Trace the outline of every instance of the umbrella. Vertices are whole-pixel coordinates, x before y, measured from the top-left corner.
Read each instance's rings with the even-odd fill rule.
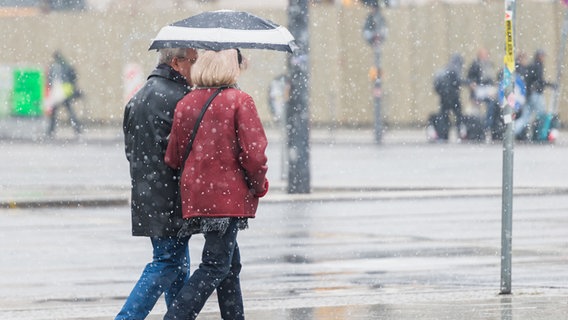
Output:
[[[165,48],[186,47],[219,51],[220,50],[235,48],[254,49],[263,49],[293,52],[297,47],[291,34],[287,29],[270,21],[246,12],[224,10],[204,12],[166,26],[161,29],[148,50]]]

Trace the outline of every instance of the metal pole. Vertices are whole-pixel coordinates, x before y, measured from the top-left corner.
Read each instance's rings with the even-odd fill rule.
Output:
[[[290,0],[288,9],[289,29],[294,37],[299,48],[289,59],[288,63],[291,83],[289,104],[286,114],[286,127],[288,139],[288,163],[289,167],[288,174],[288,193],[310,193],[310,167],[309,124],[309,54],[308,49],[309,43],[308,20],[309,22],[308,0]]]
[[[506,127],[503,143],[502,210],[501,258],[501,294],[511,294],[512,260],[512,214],[513,192],[513,182],[514,136],[513,129],[514,123],[513,119],[514,95],[514,75],[515,69],[514,46],[514,28],[515,0],[505,0],[505,64],[503,79],[505,89],[504,120]]]
[[[372,16],[374,24],[374,28],[372,32],[374,39],[372,44],[374,59],[375,78],[374,79],[372,97],[373,95],[374,115],[374,139],[377,144],[382,143],[383,133],[383,123],[382,98],[383,94],[382,85],[382,47],[387,35],[387,28],[385,19],[382,13],[381,4],[382,1],[377,1],[376,6],[373,10]]]
[[[513,192],[513,162],[514,158],[513,141],[513,121],[506,123],[506,129],[503,142],[504,146],[503,153],[502,210],[502,223],[501,246],[501,294],[511,294],[512,260],[512,214]],[[512,117],[512,109],[509,105],[505,105],[504,110],[504,117]]]
[[[377,77],[374,81],[373,91],[374,113],[374,139],[377,144],[382,143],[383,130],[382,111],[381,113],[382,104],[381,106],[382,100],[382,88],[380,70]]]

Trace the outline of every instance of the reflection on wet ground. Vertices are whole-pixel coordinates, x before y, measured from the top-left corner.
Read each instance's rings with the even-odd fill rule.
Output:
[[[275,204],[264,204],[250,228],[240,234],[240,243],[244,266],[242,275],[248,319],[284,319],[288,320],[331,319],[566,319],[568,315],[568,270],[563,270],[568,252],[563,238],[568,219],[564,213],[568,206],[568,199],[562,196],[541,198],[520,197],[515,201],[519,208],[515,213],[515,262],[513,266],[513,295],[499,295],[500,259],[500,198],[415,199],[411,201],[360,201],[355,204],[342,202]],[[216,319],[216,304],[210,303],[206,319]],[[542,210],[547,204],[554,203],[557,209]]]
[[[568,304],[565,297],[559,296],[554,298],[546,297],[497,298],[489,300],[478,300],[473,303],[469,301],[455,302],[425,301],[408,304],[387,304],[332,306],[321,306],[317,307],[261,310],[247,311],[247,319],[299,320],[324,320],[371,319],[394,320],[441,320],[474,319],[513,320],[526,320],[565,319],[568,314]],[[199,319],[205,320],[212,319],[218,319],[218,313],[213,312],[202,314]]]

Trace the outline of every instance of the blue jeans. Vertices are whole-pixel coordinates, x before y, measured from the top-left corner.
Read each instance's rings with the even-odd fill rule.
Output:
[[[182,238],[172,237],[152,237],[151,240],[153,248],[153,261],[147,264],[141,276],[126,301],[122,309],[114,320],[138,320],[145,319],[150,312],[161,295],[165,293],[166,304],[169,307],[179,291],[188,279],[189,275],[189,256],[188,243],[189,237]]]
[[[498,102],[496,99],[490,98],[488,98],[483,100],[483,101],[486,105],[485,129],[492,129],[494,126],[496,112],[499,107]]]
[[[195,319],[212,293],[216,289],[222,319],[240,320],[244,318],[244,310],[239,276],[241,268],[239,247],[236,240],[238,231],[237,219],[232,219],[224,235],[220,235],[218,231],[204,233],[205,241],[202,256],[202,261],[199,267],[191,276],[189,280],[180,291],[163,319]]]
[[[516,136],[519,136],[527,125],[530,124],[534,116],[545,112],[545,102],[543,94],[537,93],[532,93],[529,97],[528,101],[524,106],[520,117],[515,121],[514,128],[514,132]]]

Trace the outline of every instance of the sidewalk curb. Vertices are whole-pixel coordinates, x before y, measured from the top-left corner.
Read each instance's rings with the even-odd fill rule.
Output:
[[[324,187],[315,187],[311,193],[305,194],[287,194],[283,187],[268,193],[260,202],[265,203],[282,203],[315,202],[362,201],[387,200],[412,199],[472,198],[481,197],[499,197],[503,194],[501,188],[410,188],[406,189],[398,188],[366,188]],[[60,197],[54,196],[43,198],[8,198],[0,199],[0,208],[6,209],[31,208],[58,208],[126,206],[130,203],[129,191],[122,194],[96,196],[90,195],[67,197]],[[548,187],[541,187],[537,188],[519,188],[514,191],[514,196],[521,196],[525,197],[546,195],[568,195],[568,188]]]
[[[8,201],[4,200],[0,201],[0,208],[5,209],[42,208],[60,208],[83,207],[99,207],[120,206],[129,205],[129,198],[101,199],[92,198],[94,199],[83,198],[85,199],[42,199],[26,200],[16,201],[18,200]]]

